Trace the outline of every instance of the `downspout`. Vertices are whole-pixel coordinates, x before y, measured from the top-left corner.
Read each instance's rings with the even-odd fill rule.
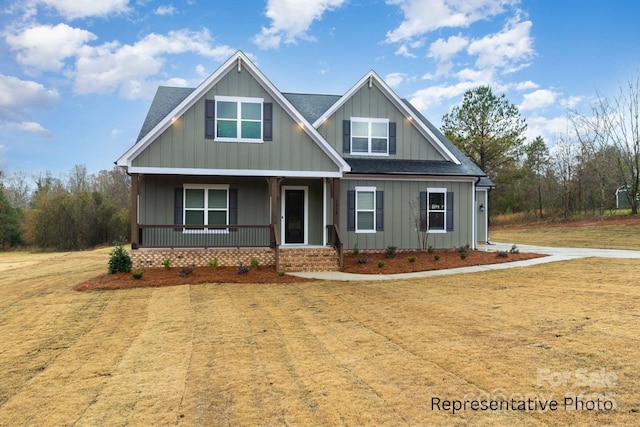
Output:
[[[472,227],[473,245],[473,249],[476,250],[477,248],[477,240],[478,242],[477,235],[477,209],[476,186],[479,182],[481,178],[477,177],[476,181],[473,183],[472,190]]]

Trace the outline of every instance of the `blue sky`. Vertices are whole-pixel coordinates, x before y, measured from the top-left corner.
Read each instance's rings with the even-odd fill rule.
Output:
[[[342,94],[372,68],[398,93],[419,108],[438,127],[444,114],[459,103],[466,90],[489,84],[497,94],[504,93],[528,122],[530,139],[541,134],[550,146],[568,131],[566,116],[570,108],[586,113],[597,92],[613,96],[621,83],[640,75],[640,28],[635,21],[640,14],[640,3],[632,0],[593,1],[491,0],[212,0],[165,1],[131,0],[23,0],[0,5],[0,170],[64,175],[76,164],[85,164],[90,173],[112,168],[115,160],[134,143],[157,85],[195,87],[237,50],[243,50],[282,92]]]

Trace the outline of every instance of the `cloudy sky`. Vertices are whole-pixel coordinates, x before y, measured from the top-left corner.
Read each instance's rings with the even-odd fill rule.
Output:
[[[157,85],[195,87],[237,50],[243,50],[282,92],[342,94],[372,68],[401,96],[409,99],[438,127],[443,114],[459,103],[465,91],[485,84],[517,105],[529,124],[529,136],[542,135],[550,145],[567,131],[566,115],[569,108],[587,112],[596,92],[613,95],[621,83],[639,75],[640,2],[629,0],[542,1],[538,0],[197,0],[178,1],[122,0],[22,0],[0,4],[0,171],[51,172],[55,177],[66,173],[76,164],[85,164],[91,173],[111,168],[114,162],[135,140]]]

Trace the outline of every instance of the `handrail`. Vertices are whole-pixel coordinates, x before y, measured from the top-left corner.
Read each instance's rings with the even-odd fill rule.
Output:
[[[332,246],[335,248],[338,255],[340,268],[344,267],[343,266],[343,242],[341,234],[339,228],[336,223],[331,225],[327,225],[327,228],[332,230],[331,237],[332,242]]]

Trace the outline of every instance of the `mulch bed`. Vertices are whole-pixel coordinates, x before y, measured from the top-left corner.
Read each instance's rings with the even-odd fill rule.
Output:
[[[105,290],[202,284],[207,283],[298,283],[316,280],[287,275],[279,275],[272,266],[257,266],[245,274],[238,274],[238,267],[195,267],[188,275],[180,275],[182,268],[144,268],[142,278],[136,279],[129,273],[102,274],[74,287],[75,291]],[[450,250],[438,250],[440,259],[436,262],[432,253],[415,251],[398,251],[395,258],[386,258],[384,253],[362,253],[355,255],[351,252],[344,253],[344,272],[364,274],[390,274],[443,269],[517,261],[540,257],[545,255],[527,253],[509,254],[507,258],[500,258],[493,252],[469,251],[466,259],[461,259],[457,252]],[[357,262],[365,257],[369,261],[365,264]],[[408,257],[415,257],[415,262],[409,262]],[[378,261],[385,262],[383,267],[378,266]]]

